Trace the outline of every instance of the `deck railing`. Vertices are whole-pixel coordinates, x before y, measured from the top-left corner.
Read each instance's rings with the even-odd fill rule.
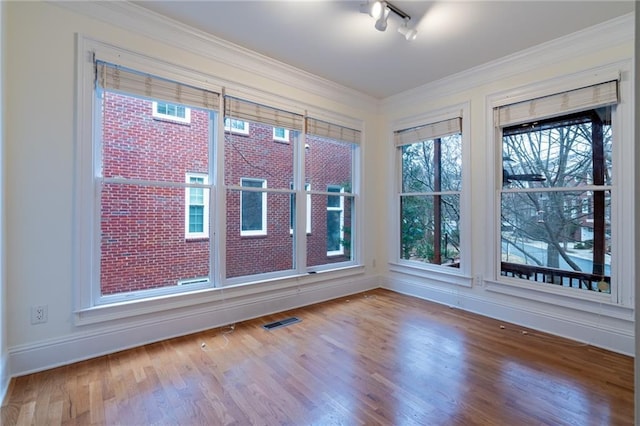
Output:
[[[610,276],[605,276],[595,275],[590,273],[578,271],[570,271],[554,268],[505,262],[501,262],[501,275],[511,277],[526,279],[531,281],[555,284],[575,288],[585,289],[598,292],[610,293]],[[607,285],[601,285],[603,281]]]

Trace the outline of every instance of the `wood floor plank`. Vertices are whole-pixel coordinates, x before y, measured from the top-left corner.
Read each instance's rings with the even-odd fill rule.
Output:
[[[380,289],[212,330],[160,342],[90,360],[13,379],[0,414],[1,425],[45,424],[50,425],[333,425],[621,425],[633,425],[633,359],[584,344]],[[263,330],[262,324],[296,315],[302,322],[270,331]]]

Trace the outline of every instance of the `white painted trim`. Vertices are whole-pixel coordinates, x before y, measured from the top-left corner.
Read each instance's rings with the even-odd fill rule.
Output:
[[[5,400],[9,387],[11,377],[8,364],[9,360],[9,354],[3,351],[0,357],[0,406],[4,406]]]
[[[397,276],[381,277],[381,287],[404,294],[446,305],[525,327],[534,329],[627,355],[634,356],[634,323],[632,310],[624,319],[605,315],[603,311],[593,307],[584,310],[572,309],[555,309],[542,303],[535,304],[521,299],[501,297],[491,294],[480,295],[455,286],[444,286],[440,283]]]
[[[196,307],[192,306],[168,311],[162,315],[157,313],[135,320],[129,320],[98,330],[83,332],[77,332],[65,337],[39,341],[35,344],[22,345],[9,348],[9,358],[11,369],[11,376],[19,376],[60,366],[171,338],[247,320],[374,289],[379,287],[379,278],[374,276],[362,276],[339,279],[321,280],[268,292],[231,297],[223,295],[233,290],[224,288],[220,300]]]
[[[426,98],[431,99],[448,96],[508,78],[530,70],[540,64],[551,65],[575,57],[611,47],[627,42],[632,42],[634,35],[634,14],[630,13],[605,22],[548,42],[518,52],[490,62],[429,83],[389,97],[381,101],[380,105],[382,111],[392,111],[395,105],[405,105],[422,102]]]
[[[375,98],[325,79],[214,36],[129,2],[54,2],[53,4],[134,33],[140,34],[176,48],[241,69],[303,91],[326,98],[333,99],[348,105],[352,105],[362,110],[372,112],[376,110],[378,100]]]

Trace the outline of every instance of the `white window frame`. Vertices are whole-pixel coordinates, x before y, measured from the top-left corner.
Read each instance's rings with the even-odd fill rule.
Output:
[[[240,187],[243,188],[240,194],[240,232],[241,236],[267,236],[267,191],[263,190],[267,188],[267,182],[265,179],[255,178],[241,178],[240,183]],[[243,230],[242,222],[243,210],[243,192],[257,192],[261,193],[261,229],[255,230]],[[257,187],[246,187],[242,184],[249,181],[262,183],[260,189]],[[244,188],[255,188],[250,190]]]
[[[633,135],[633,122],[631,102],[631,84],[629,78],[632,67],[628,60],[602,67],[531,84],[487,96],[486,105],[488,112],[498,107],[566,92],[620,77],[619,84],[619,101],[612,112],[613,139],[613,179],[611,215],[612,258],[611,269],[611,293],[602,293],[587,291],[578,291],[560,286],[545,286],[500,276],[500,225],[500,212],[501,176],[493,172],[489,181],[494,193],[487,215],[487,228],[493,231],[487,235],[487,243],[494,247],[492,256],[487,256],[485,267],[487,290],[545,302],[552,305],[566,306],[570,305],[577,309],[590,311],[604,303],[621,307],[620,313],[634,306],[634,267],[635,263],[633,233],[634,181],[622,178],[633,173],[634,166],[633,143],[629,142]],[[495,141],[487,146],[491,169],[500,170],[502,166],[501,151],[501,130],[496,129],[496,118],[494,114],[487,114],[487,140]]]
[[[391,206],[393,220],[389,224],[389,235],[394,235],[392,246],[394,251],[389,262],[390,270],[437,280],[446,279],[447,283],[468,287],[473,286],[472,271],[472,261],[471,221],[472,217],[471,192],[467,189],[471,187],[471,151],[470,102],[465,102],[429,112],[425,114],[396,121],[392,125],[392,130],[400,130],[423,126],[429,123],[436,123],[458,117],[461,117],[462,159],[462,189],[460,193],[460,268],[455,268],[422,262],[417,262],[400,258],[400,230],[399,226],[401,218],[399,193],[402,189],[402,152],[394,144],[390,144],[391,152],[389,156],[390,165],[395,171],[395,192]]]
[[[340,211],[339,227],[339,231],[340,241],[344,241],[344,195],[328,195],[327,200],[331,196],[335,196],[339,197],[339,207],[329,206],[327,201],[327,215],[330,212]],[[332,194],[344,194],[344,187],[337,185],[328,185],[327,192],[330,192]],[[336,256],[344,254],[344,245],[340,242],[338,250],[327,250],[327,256]],[[331,191],[331,189],[339,189],[339,192]],[[327,241],[328,239],[328,228],[327,230]]]
[[[310,183],[305,183],[306,201],[306,226],[305,230],[307,234],[311,234],[311,195],[310,190],[311,192],[311,187]],[[293,197],[297,196],[294,191],[291,195]],[[293,183],[291,183],[289,188],[293,189]],[[290,228],[290,233],[293,234],[293,230],[294,229]],[[291,208],[290,210],[290,214],[294,214]]]
[[[186,173],[186,183],[192,185],[197,183],[191,181],[192,178],[202,179],[203,181],[200,186],[194,187],[193,186],[185,188],[185,239],[198,239],[209,238],[209,200],[210,198],[207,194],[208,190],[208,175],[201,173]],[[190,201],[191,190],[195,188],[203,189],[203,232],[190,232],[190,206],[192,205]]]
[[[289,130],[285,128],[281,128],[275,127],[273,129],[273,140],[275,141],[288,143],[289,141]],[[280,136],[276,134],[276,131],[280,129],[284,131],[284,136]]]
[[[249,122],[237,119],[226,117],[224,120],[224,130],[232,133],[244,135],[249,135]],[[239,123],[242,123],[242,127],[236,127]]]
[[[190,108],[182,105],[175,104],[168,102],[162,102],[152,101],[152,116],[157,119],[175,122],[187,124],[191,123],[191,118],[190,114],[191,110]],[[180,117],[176,115],[162,113],[158,111],[158,103],[170,105],[174,105],[185,109],[185,117]]]

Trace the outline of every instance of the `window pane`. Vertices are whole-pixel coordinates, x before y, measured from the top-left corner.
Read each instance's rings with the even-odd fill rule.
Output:
[[[342,248],[342,227],[341,223],[342,211],[327,211],[327,252],[340,252]]]
[[[610,191],[583,191],[579,192],[545,192],[503,193],[501,202],[502,216],[501,243],[502,274],[530,280],[588,289],[598,290],[598,283],[603,280],[610,282],[611,248],[611,204]],[[528,265],[523,268],[517,265]],[[588,208],[582,209],[585,204]]]
[[[504,129],[503,134],[503,185],[510,188],[527,187],[577,187],[587,185],[610,185],[612,173],[612,155],[611,108],[601,108],[600,109],[540,122],[525,126],[516,126]]]
[[[240,228],[240,206],[242,194],[246,194],[249,192],[236,190],[228,190],[227,195],[226,274],[227,278],[246,276],[290,270],[294,268],[293,255],[295,234],[290,234],[290,193],[275,193],[271,192],[267,194],[268,225],[266,234],[245,236],[241,235]],[[252,193],[262,196],[260,192]]]
[[[345,189],[343,191],[350,194],[353,190],[353,161],[356,145],[354,144],[341,142],[315,136],[307,135],[306,141],[305,158],[305,168],[306,176],[305,181],[310,182],[313,188],[318,188],[318,190],[332,186]],[[323,208],[326,208],[326,203]]]
[[[294,181],[293,176],[293,162],[294,143],[287,144],[274,142],[273,135],[273,126],[252,122],[248,124],[249,134],[241,134],[230,132],[225,132],[225,184],[232,186],[237,185],[241,178],[255,178],[268,180],[270,188],[289,189],[290,182]],[[232,125],[235,120],[231,120]]]
[[[332,207],[339,208],[340,206],[341,201],[341,197],[337,196],[328,196],[327,199],[327,207]],[[327,188],[327,192],[331,192],[340,193],[342,192],[342,187],[338,186],[330,186]]]
[[[586,191],[581,187],[610,185],[612,181],[612,147],[611,106],[554,118],[522,126],[515,126],[503,129],[503,188],[510,192],[503,192],[501,199],[501,231],[502,275],[533,281],[606,292],[610,292],[611,200],[610,190]],[[553,191],[545,188],[575,188],[577,191]],[[539,192],[523,191],[531,188],[541,188]]]
[[[335,196],[311,194],[311,233],[307,235],[307,266],[316,266],[346,262],[353,260],[353,223],[354,205],[352,196],[342,196],[336,197],[341,208],[328,207],[329,199]]]
[[[202,188],[190,188],[190,204],[203,204],[204,202],[204,189]]]
[[[458,191],[462,190],[462,139],[460,133],[441,138],[404,145],[402,149],[402,192],[427,192]]]
[[[262,191],[258,192],[242,191],[241,196],[241,231],[261,231],[266,232],[266,226],[265,222],[266,216],[265,206],[266,200],[266,193]],[[261,180],[253,180],[243,179],[241,183],[242,187],[263,188],[265,182]]]
[[[433,196],[401,196],[401,232],[400,257],[403,259],[448,266],[459,267],[460,257],[460,195],[435,195]]]
[[[153,113],[152,101],[132,96],[102,91],[102,142],[102,175],[107,178],[120,178],[159,181],[184,182],[185,172],[208,173],[209,164],[210,118],[210,111],[195,109],[191,109],[191,123],[187,126],[169,121],[152,119]]]
[[[209,276],[209,240],[184,240],[184,188],[157,187],[122,184],[103,184],[100,195],[101,209],[100,233],[101,237],[100,249],[101,253],[100,269],[101,289],[102,296],[163,287],[175,286],[181,281]]]
[[[194,233],[200,232],[204,232],[204,206],[193,206],[193,205],[189,207],[189,232]]]

